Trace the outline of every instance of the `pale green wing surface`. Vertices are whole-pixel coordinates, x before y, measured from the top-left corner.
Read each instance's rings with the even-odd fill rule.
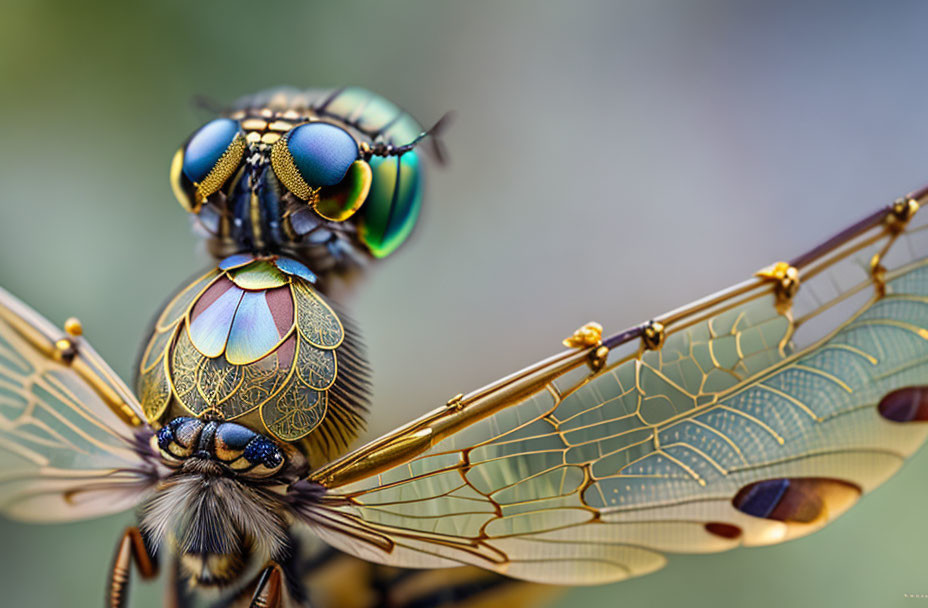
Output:
[[[70,336],[55,327],[4,290],[0,289],[0,512],[8,516],[29,521],[60,521],[99,516],[128,509],[137,503],[156,478],[155,459],[146,457],[151,430],[142,423],[139,405],[126,387],[82,338]]]
[[[928,385],[928,245],[919,215],[905,224],[907,205],[877,213],[807,254],[725,291],[656,319],[664,326],[663,346],[641,340],[645,325],[603,341],[610,349],[603,367],[594,373],[586,363],[597,348],[565,352],[459,399],[315,472],[310,479],[329,488],[322,505],[307,512],[306,519],[327,542],[365,559],[406,567],[435,567],[469,563],[527,580],[567,584],[595,584],[647,573],[664,565],[666,552],[700,553],[785,540],[819,529],[892,474],[926,437],[926,425],[888,419],[877,406],[893,390]]]

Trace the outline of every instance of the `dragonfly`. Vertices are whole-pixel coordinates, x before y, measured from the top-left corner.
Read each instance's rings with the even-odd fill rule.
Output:
[[[346,271],[358,257],[386,257],[408,237],[420,204],[418,146],[436,132],[408,124],[400,140],[385,136],[409,116],[361,89],[319,93],[277,93],[248,99],[194,133],[172,162],[172,186],[220,262],[177,293],[156,319],[131,391],[93,350],[75,319],[59,329],[4,290],[0,301],[0,513],[27,521],[68,521],[136,508],[140,521],[120,538],[109,577],[107,604],[125,606],[131,569],[152,579],[160,555],[170,556],[177,576],[199,589],[218,589],[251,606],[299,605],[307,599],[294,575],[297,534],[309,534],[349,556],[390,567],[419,569],[470,566],[523,581],[571,585],[601,584],[650,573],[664,565],[668,553],[706,553],[780,542],[819,530],[892,474],[925,440],[928,411],[928,247],[924,214],[928,187],[896,200],[791,260],[772,264],[732,287],[610,336],[591,322],[564,339],[565,350],[448,402],[358,449],[347,450],[362,426],[370,392],[356,328],[324,296],[327,278]],[[184,606],[190,585],[174,585],[172,602]]]

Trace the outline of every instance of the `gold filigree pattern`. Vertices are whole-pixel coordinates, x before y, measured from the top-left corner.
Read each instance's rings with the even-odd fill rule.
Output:
[[[199,395],[204,402],[223,411],[227,418],[234,418],[236,406],[234,401],[228,404],[232,407],[224,407],[242,386],[244,374],[243,366],[233,365],[221,357],[215,358],[201,357],[198,363],[196,374],[196,384]],[[247,405],[239,409],[247,410]]]
[[[225,271],[207,273],[177,295],[161,314],[141,360],[138,388],[149,420],[155,421],[170,410],[171,395],[182,410],[192,415],[217,414],[228,420],[234,420],[260,410],[261,420],[274,436],[285,441],[299,440],[311,432],[323,419],[326,409],[325,393],[332,388],[338,376],[337,349],[343,342],[346,333],[336,314],[305,280],[277,269],[272,258],[236,263]],[[227,276],[236,288],[248,293],[268,293],[272,289],[286,289],[293,308],[291,328],[277,328],[270,344],[276,344],[267,355],[243,364],[232,364],[225,354],[210,357],[199,351],[190,332],[194,307],[210,289],[221,288]]]
[[[237,397],[242,403],[241,414],[254,409],[275,395],[290,381],[293,370],[280,364],[279,355],[276,351],[252,364],[243,367],[244,375],[244,380]]]
[[[265,402],[261,408],[262,419],[269,430],[277,437],[285,441],[294,442],[306,436],[321,423],[326,411],[326,395],[325,391],[303,390],[294,383],[290,383],[278,395],[276,399]]]
[[[198,368],[203,357],[195,348],[190,340],[188,333],[182,329],[172,350],[167,351],[165,356],[171,356],[170,377],[174,395],[187,410],[195,415],[203,413],[210,406],[202,398],[202,393],[197,384]],[[144,372],[139,378],[144,378]]]
[[[328,304],[307,284],[293,284],[295,294],[299,296],[300,304],[297,311],[297,323],[302,337],[315,347],[325,349],[333,349],[338,347],[344,339],[344,329],[338,317]]]
[[[147,373],[140,377],[139,388],[140,401],[143,405],[143,412],[147,420],[157,419],[162,416],[170,402],[172,395],[171,384],[168,378],[166,357],[163,353],[158,361]]]
[[[298,351],[296,369],[300,381],[309,388],[319,391],[324,391],[329,389],[335,381],[337,374],[336,352],[329,350],[322,350],[301,345]]]

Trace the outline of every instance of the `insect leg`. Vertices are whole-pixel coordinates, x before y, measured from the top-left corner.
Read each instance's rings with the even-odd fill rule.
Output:
[[[127,605],[130,579],[130,572],[133,562],[143,580],[150,580],[158,575],[158,566],[156,557],[148,548],[141,533],[137,527],[130,527],[125,530],[118,544],[110,572],[107,591],[106,604],[107,608],[123,608]]]
[[[177,559],[173,559],[165,587],[165,600],[164,604],[165,608],[192,608],[193,604],[193,600],[189,586],[185,584],[185,581],[180,571],[180,565]]]
[[[285,583],[283,570],[279,564],[272,562],[262,571],[258,578],[256,588],[248,608],[282,608]]]

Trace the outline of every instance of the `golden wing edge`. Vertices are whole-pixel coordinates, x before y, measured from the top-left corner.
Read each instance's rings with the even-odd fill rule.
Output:
[[[331,490],[380,473],[422,454],[444,438],[542,390],[557,378],[586,364],[595,371],[612,348],[640,339],[642,349],[661,346],[665,332],[681,330],[711,315],[765,295],[794,292],[805,274],[814,275],[868,245],[888,236],[883,255],[922,205],[928,203],[928,185],[883,207],[786,263],[781,262],[760,270],[751,278],[613,335],[591,345],[563,351],[469,393],[455,396],[445,404],[311,472],[307,479]],[[871,262],[875,282],[879,280],[880,260],[876,256]]]
[[[46,358],[69,365],[103,401],[113,414],[130,427],[143,426],[144,417],[139,402],[132,392],[96,351],[81,337],[82,329],[77,319],[71,319],[66,325],[70,326],[71,332],[61,330],[8,291],[0,287],[0,318]]]
[[[7,368],[9,378],[0,374],[5,389],[11,389],[19,380],[44,392],[44,397],[27,391],[19,395],[22,404],[14,416],[0,418],[0,451],[8,458],[0,475],[0,512],[10,519],[35,523],[54,523],[94,518],[124,511],[135,506],[163,472],[149,456],[146,438],[152,431],[141,419],[137,400],[103,359],[80,337],[83,332],[78,320],[68,320],[62,331],[7,291],[0,287],[0,337],[11,351],[3,356],[15,354],[35,368],[29,372]],[[72,452],[77,460],[61,457]],[[8,409],[15,400],[2,402]]]

